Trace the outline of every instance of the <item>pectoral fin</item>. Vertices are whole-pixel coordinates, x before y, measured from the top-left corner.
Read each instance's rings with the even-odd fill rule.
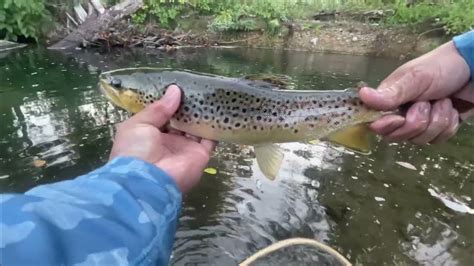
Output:
[[[369,130],[366,124],[357,125],[345,128],[330,134],[326,139],[331,142],[338,144],[356,152],[365,154],[369,154],[370,152]]]
[[[255,152],[258,165],[260,169],[267,178],[271,180],[274,180],[280,169],[284,156],[283,152],[281,150],[278,145],[274,144],[268,144],[264,145],[255,146]]]

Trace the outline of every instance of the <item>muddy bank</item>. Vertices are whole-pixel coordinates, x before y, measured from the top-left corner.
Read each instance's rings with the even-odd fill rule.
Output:
[[[435,29],[422,32],[415,32],[405,27],[387,27],[376,25],[372,25],[354,21],[345,21],[341,22],[311,22],[314,26],[309,29],[304,29],[298,25],[291,29],[285,34],[281,34],[277,36],[269,36],[265,34],[256,32],[232,34],[232,36],[226,35],[217,36],[217,43],[231,43],[242,46],[287,49],[359,55],[367,55],[397,58],[401,59],[418,55],[426,52],[438,46],[449,39],[441,30]]]

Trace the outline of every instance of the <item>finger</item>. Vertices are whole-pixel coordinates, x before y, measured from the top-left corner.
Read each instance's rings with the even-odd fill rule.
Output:
[[[149,124],[158,128],[160,128],[167,123],[178,108],[180,103],[181,97],[181,90],[176,85],[172,85],[167,88],[165,95],[161,99],[145,108],[144,110],[138,113],[129,119],[128,123],[142,123]]]
[[[370,127],[376,134],[383,135],[387,135],[391,133],[400,127],[405,123],[405,118],[401,116],[397,115],[387,115],[371,123]]]
[[[450,125],[440,134],[434,139],[431,143],[435,144],[445,142],[456,134],[459,128],[459,114],[456,110],[452,110],[451,114]]]
[[[200,143],[208,153],[212,153],[215,149],[217,145],[217,142],[206,139],[203,138]]]
[[[390,82],[383,82],[376,90],[366,87],[360,89],[359,94],[363,102],[369,106],[381,110],[392,110],[403,104],[414,100],[430,87],[432,78],[427,72],[422,69],[414,69],[411,71],[407,72],[402,76],[400,78]]]
[[[388,141],[401,141],[409,139],[415,136],[420,134],[427,128],[429,121],[430,116],[431,106],[428,102],[417,102],[409,108],[406,116],[406,120],[403,126],[393,132],[386,137]]]
[[[414,143],[420,145],[429,143],[433,140],[444,131],[445,131],[447,127],[451,124],[452,113],[453,109],[452,104],[450,99],[444,99],[440,100],[433,104],[431,111],[429,124],[425,131],[410,140]]]
[[[191,140],[199,143],[201,140],[201,138],[195,136],[187,133],[186,132],[185,137]]]

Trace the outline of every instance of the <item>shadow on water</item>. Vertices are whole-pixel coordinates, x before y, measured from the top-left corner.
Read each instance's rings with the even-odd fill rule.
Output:
[[[280,176],[272,182],[265,179],[256,166],[251,148],[227,144],[221,144],[209,165],[219,170],[217,175],[204,174],[199,187],[185,197],[172,259],[174,265],[203,264],[228,265],[241,261],[263,247],[280,240],[292,237],[309,237],[328,243],[354,262],[365,264],[450,264],[470,265],[474,248],[472,202],[474,186],[473,128],[464,126],[453,141],[439,146],[417,147],[410,145],[396,145],[379,142],[370,156],[358,156],[322,143],[314,145],[295,143],[284,144],[285,160]],[[0,54],[0,188],[2,192],[22,192],[37,185],[68,179],[90,171],[106,162],[110,148],[114,124],[126,118],[127,114],[115,108],[102,97],[97,89],[97,77],[100,71],[123,67],[143,66],[174,67],[231,76],[270,72],[290,75],[301,89],[341,89],[349,87],[362,80],[374,85],[402,62],[378,58],[250,49],[187,49],[168,54],[152,50],[120,50],[104,53],[97,51],[77,51],[68,55],[34,48]],[[303,252],[287,251],[270,257],[266,264],[312,259]],[[47,161],[44,166],[34,167],[34,159]]]

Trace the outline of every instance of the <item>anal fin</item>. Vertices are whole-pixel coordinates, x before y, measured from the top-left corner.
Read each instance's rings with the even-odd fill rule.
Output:
[[[282,163],[284,155],[280,148],[277,144],[266,144],[264,145],[259,145],[254,147],[257,161],[260,169],[267,178],[271,180],[274,180],[278,173]]]
[[[335,132],[330,134],[326,139],[331,142],[337,144],[354,151],[360,153],[365,154],[369,154],[371,150],[369,138],[369,130],[367,124],[358,124],[358,125],[347,127]]]

